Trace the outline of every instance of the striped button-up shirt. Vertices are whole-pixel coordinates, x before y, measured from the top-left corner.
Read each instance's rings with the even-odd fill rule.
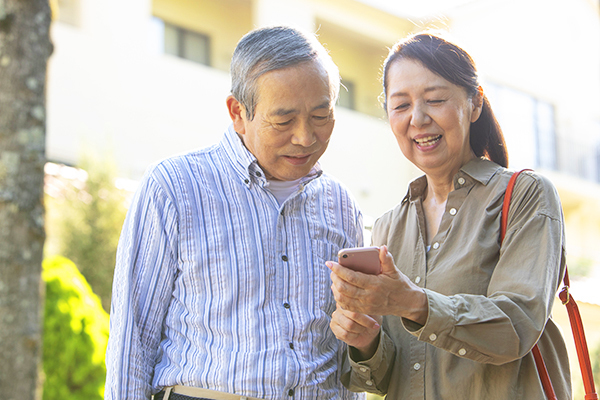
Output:
[[[355,399],[364,396],[350,393],[340,384],[338,367],[343,349],[330,330],[329,323],[335,304],[330,288],[331,282],[325,261],[335,259],[340,248],[362,245],[362,216],[348,192],[316,166],[300,183],[300,188],[281,205],[268,189],[268,182],[256,161],[230,125],[219,145],[165,160],[148,169],[135,196],[125,222],[120,240],[114,277],[110,335],[107,357],[107,375],[105,399],[147,399],[163,387],[179,384],[268,399]]]

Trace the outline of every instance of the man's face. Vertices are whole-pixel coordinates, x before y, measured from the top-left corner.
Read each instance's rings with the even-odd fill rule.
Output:
[[[261,76],[257,81],[258,97],[254,119],[250,120],[243,106],[231,95],[227,101],[236,132],[240,135],[246,147],[257,159],[259,164],[269,179],[288,181],[295,180],[307,175],[326,149],[334,126],[334,106],[330,91],[329,81],[326,71],[317,62],[307,62],[295,66],[269,72]]]

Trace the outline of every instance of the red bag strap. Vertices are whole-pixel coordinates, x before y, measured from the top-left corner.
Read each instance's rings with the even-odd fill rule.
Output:
[[[564,286],[559,294],[559,298],[566,307],[572,329],[583,380],[585,392],[585,400],[598,400],[598,396],[595,389],[592,370],[587,343],[585,336],[582,319],[577,305],[569,291],[570,284],[567,269],[565,269]],[[548,399],[553,400],[557,399],[546,367],[537,343],[532,350],[539,376]],[[514,172],[510,179],[505,194],[501,217],[501,240],[502,242],[506,234],[509,206],[516,180],[520,173],[528,169]]]
[[[582,320],[576,301],[569,292],[568,278],[566,273],[565,284],[558,296],[567,309],[572,330],[577,353],[583,380],[585,392],[585,400],[597,400],[598,396],[595,390],[595,387],[589,353]]]

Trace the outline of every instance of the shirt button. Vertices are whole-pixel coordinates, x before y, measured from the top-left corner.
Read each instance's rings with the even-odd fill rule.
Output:
[[[262,176],[261,172],[257,171],[256,174],[257,177],[261,177]]]
[[[461,177],[458,179],[458,181],[459,185],[463,185],[465,183],[465,179]]]
[[[293,343],[289,343],[290,350],[291,348],[293,351],[294,347],[294,344]]]
[[[364,373],[365,372],[367,372],[367,368],[363,367],[362,368],[361,366],[360,371]]]
[[[421,279],[421,277],[417,276],[415,279],[415,283],[418,283],[416,284],[420,283]]]
[[[435,341],[437,339],[437,335],[434,333],[432,333],[429,337],[430,341]]]
[[[466,350],[463,348],[461,348],[458,353],[460,356],[464,356],[466,354]]]
[[[435,242],[432,246],[433,249],[438,249],[440,246],[439,242]]]
[[[452,216],[456,215],[457,211],[456,208],[451,208],[449,212]]]
[[[291,388],[288,392],[288,396],[290,396],[290,397],[294,395],[294,390],[292,389]]]
[[[287,262],[288,261],[288,257],[286,255],[282,255],[281,260],[282,258],[282,260]]]
[[[373,381],[369,380],[368,379],[365,383],[366,385],[371,386],[373,385]]]
[[[289,309],[291,307],[289,303],[287,303],[287,302],[283,304],[284,308]]]
[[[419,363],[415,363],[413,367],[416,371],[420,370],[421,366],[421,364]]]

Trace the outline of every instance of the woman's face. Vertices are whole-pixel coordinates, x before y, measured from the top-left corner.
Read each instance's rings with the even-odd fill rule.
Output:
[[[401,59],[390,64],[387,80],[387,112],[392,130],[405,157],[428,175],[445,175],[454,176],[462,166],[475,157],[469,144],[470,124],[480,117],[482,105],[482,96],[480,92],[471,98],[464,88],[451,83],[428,69],[420,62],[407,59]]]

